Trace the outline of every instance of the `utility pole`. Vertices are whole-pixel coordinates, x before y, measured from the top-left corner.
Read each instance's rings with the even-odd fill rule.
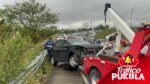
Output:
[[[132,25],[133,13],[133,7],[131,10],[131,27],[132,29]]]
[[[107,20],[106,14],[107,10],[107,6],[109,5],[105,5],[104,16],[105,14],[104,18],[104,22],[105,20],[104,25],[104,31],[103,29],[104,33],[104,40],[105,38],[105,31]]]
[[[104,33],[104,40],[105,38],[105,31],[107,23],[107,18],[105,13],[105,17],[104,20],[105,18],[104,30],[103,29]]]
[[[70,28],[70,23],[69,25],[69,30]]]
[[[92,33],[93,31],[92,23],[93,25],[92,21],[93,20],[90,21],[91,25]]]

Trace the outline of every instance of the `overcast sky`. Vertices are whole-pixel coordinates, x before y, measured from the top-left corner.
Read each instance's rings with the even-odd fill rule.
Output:
[[[106,2],[110,2],[112,4],[112,8],[129,24],[130,22],[131,14],[131,10],[133,7],[133,25],[137,25],[144,21],[150,21],[150,0],[36,0],[39,2],[45,4],[47,4],[47,7],[51,9],[53,11],[57,13],[59,13],[59,22],[56,24],[58,24],[60,28],[68,28],[70,23],[70,27],[73,28],[78,27],[82,27],[83,25],[83,23],[89,23],[89,27],[90,25],[90,21],[92,21],[94,27],[95,26],[99,24],[104,24],[104,15],[103,10],[104,12],[104,6]],[[0,7],[1,9],[4,5],[5,4],[12,4],[16,2],[28,1],[26,0],[0,0]],[[111,21],[110,23],[108,19],[108,24],[111,24]]]

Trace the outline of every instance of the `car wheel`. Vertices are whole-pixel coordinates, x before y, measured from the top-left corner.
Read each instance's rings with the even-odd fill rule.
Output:
[[[101,76],[98,70],[94,68],[92,69],[91,70],[89,76],[89,84],[97,84],[97,82],[101,77]]]
[[[51,60],[51,64],[54,66],[57,66],[57,61],[56,63],[53,56],[52,55],[50,62]]]
[[[69,61],[69,63],[72,68],[76,68],[77,67],[77,63],[74,56],[70,56]]]

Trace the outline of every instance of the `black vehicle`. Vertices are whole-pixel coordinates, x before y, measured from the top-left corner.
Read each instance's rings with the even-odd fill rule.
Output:
[[[103,48],[98,45],[94,44],[92,44],[81,39],[73,39],[71,40],[60,40],[56,41],[54,45],[52,54],[51,59],[51,63],[55,66],[56,66],[58,62],[68,62],[70,66],[71,67],[75,68],[79,66],[81,63],[82,65],[82,60],[83,56],[88,55],[95,54],[101,49]]]

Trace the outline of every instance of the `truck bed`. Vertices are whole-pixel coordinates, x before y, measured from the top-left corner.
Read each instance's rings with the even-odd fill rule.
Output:
[[[105,61],[109,61],[114,63],[118,63],[119,57],[113,56],[100,55],[99,54],[100,59],[101,59]]]

